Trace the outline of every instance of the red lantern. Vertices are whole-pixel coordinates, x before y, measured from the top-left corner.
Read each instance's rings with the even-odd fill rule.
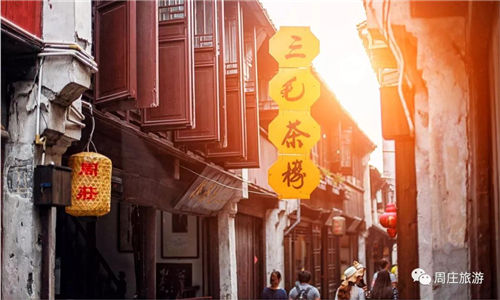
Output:
[[[388,235],[393,238],[395,237],[397,233],[396,229],[397,219],[397,209],[395,205],[396,204],[390,203],[386,205],[386,209],[384,213],[380,216],[379,217],[379,221],[382,226],[386,228],[387,228]]]

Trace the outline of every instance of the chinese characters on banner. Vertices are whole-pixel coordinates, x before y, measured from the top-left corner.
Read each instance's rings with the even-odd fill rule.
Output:
[[[278,160],[268,169],[268,180],[271,187],[276,191],[280,199],[289,198],[309,199],[312,192],[320,182],[320,172],[311,160],[309,153],[320,138],[321,130],[319,125],[312,117],[310,113],[311,106],[320,97],[320,84],[311,72],[311,62],[319,54],[319,41],[311,32],[309,27],[282,27],[270,40],[269,51],[279,64],[279,73],[269,81],[269,92],[271,97],[279,106],[279,114],[269,125],[269,139],[277,148],[279,153]]]

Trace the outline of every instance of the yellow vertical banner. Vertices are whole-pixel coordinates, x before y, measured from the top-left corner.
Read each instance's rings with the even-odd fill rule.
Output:
[[[280,27],[279,31],[269,40],[269,51],[279,64],[279,72],[269,81],[269,93],[271,97],[278,105],[280,110],[278,116],[270,123],[268,132],[270,141],[277,147],[279,155],[277,161],[268,169],[268,182],[278,195],[280,199],[291,198],[309,199],[312,192],[318,185],[320,180],[320,173],[318,169],[310,159],[310,151],[320,138],[321,130],[319,125],[312,117],[310,113],[311,106],[320,97],[320,83],[313,75],[311,69],[312,60],[319,54],[319,41],[312,33],[309,27]]]

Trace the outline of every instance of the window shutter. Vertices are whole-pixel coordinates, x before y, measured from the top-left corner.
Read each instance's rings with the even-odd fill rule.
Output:
[[[259,93],[257,82],[258,82],[256,38],[256,34],[255,27],[252,26],[249,31],[246,32],[245,51],[248,55],[246,60],[248,63],[244,73],[244,78],[248,79],[245,83],[245,89],[251,91],[245,93],[246,109],[246,133],[247,156],[245,159],[228,162],[224,165],[227,169],[234,168],[259,168],[260,164],[260,143],[259,110],[259,101],[258,97]]]
[[[217,53],[217,46],[220,40],[220,36],[218,23],[224,19],[218,19],[218,13],[222,12],[218,7],[223,5],[224,2],[204,0],[199,0],[195,2],[195,54],[195,106],[196,123],[195,128],[175,131],[175,142],[186,143],[215,142],[220,141],[220,114],[219,116],[221,98],[225,97],[223,82],[219,83],[219,61],[223,59],[221,55]]]
[[[99,66],[99,71],[96,75],[96,91],[95,104],[103,109],[128,109],[134,107],[137,90],[136,55],[136,1],[102,1],[97,4],[96,11],[96,59]]]
[[[340,164],[341,172],[345,175],[353,175],[353,169],[352,160],[353,162],[352,153],[352,147],[353,131],[351,127],[347,128],[343,128],[341,135],[341,157]]]
[[[207,146],[206,157],[218,160],[230,158],[246,158],[247,154],[246,135],[246,120],[245,99],[243,91],[243,76],[242,72],[243,68],[242,62],[243,50],[242,17],[240,3],[237,1],[225,3],[225,41],[224,56],[226,67],[226,107],[227,133],[227,146],[223,147],[216,143]]]
[[[193,1],[161,0],[159,4],[159,82],[159,105],[155,108],[144,109],[142,128],[147,131],[161,131],[165,130],[190,128],[194,126],[195,119],[194,112],[194,60],[193,37]]]
[[[138,1],[136,5],[137,9],[137,77],[138,81],[137,92],[137,108],[146,108],[158,106],[159,101],[158,94],[158,82],[159,78],[158,61],[158,5],[157,1]]]
[[[241,159],[225,163],[224,166],[229,169],[250,168],[260,168],[260,141],[258,101],[254,93],[246,93],[246,118],[247,140],[247,155],[245,159]]]

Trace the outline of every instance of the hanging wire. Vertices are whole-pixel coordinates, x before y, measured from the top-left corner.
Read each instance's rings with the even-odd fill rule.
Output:
[[[226,188],[239,191],[243,191],[243,189],[227,185],[219,182],[213,179],[203,175],[197,172],[186,167],[181,165],[180,167],[200,177],[215,183]],[[247,191],[250,193],[268,196],[272,196],[275,197],[276,195],[269,193],[253,191]],[[250,183],[250,182],[239,179],[243,182]]]
[[[86,151],[89,152],[90,152],[90,145],[92,145],[94,149],[94,152],[98,153],[98,151],[92,139],[93,139],[93,136],[95,128],[95,119],[93,113],[93,109],[92,104],[89,103],[85,101],[81,100],[81,103],[85,105],[89,108],[91,117],[92,124],[91,131],[89,135],[89,138],[85,147]]]

